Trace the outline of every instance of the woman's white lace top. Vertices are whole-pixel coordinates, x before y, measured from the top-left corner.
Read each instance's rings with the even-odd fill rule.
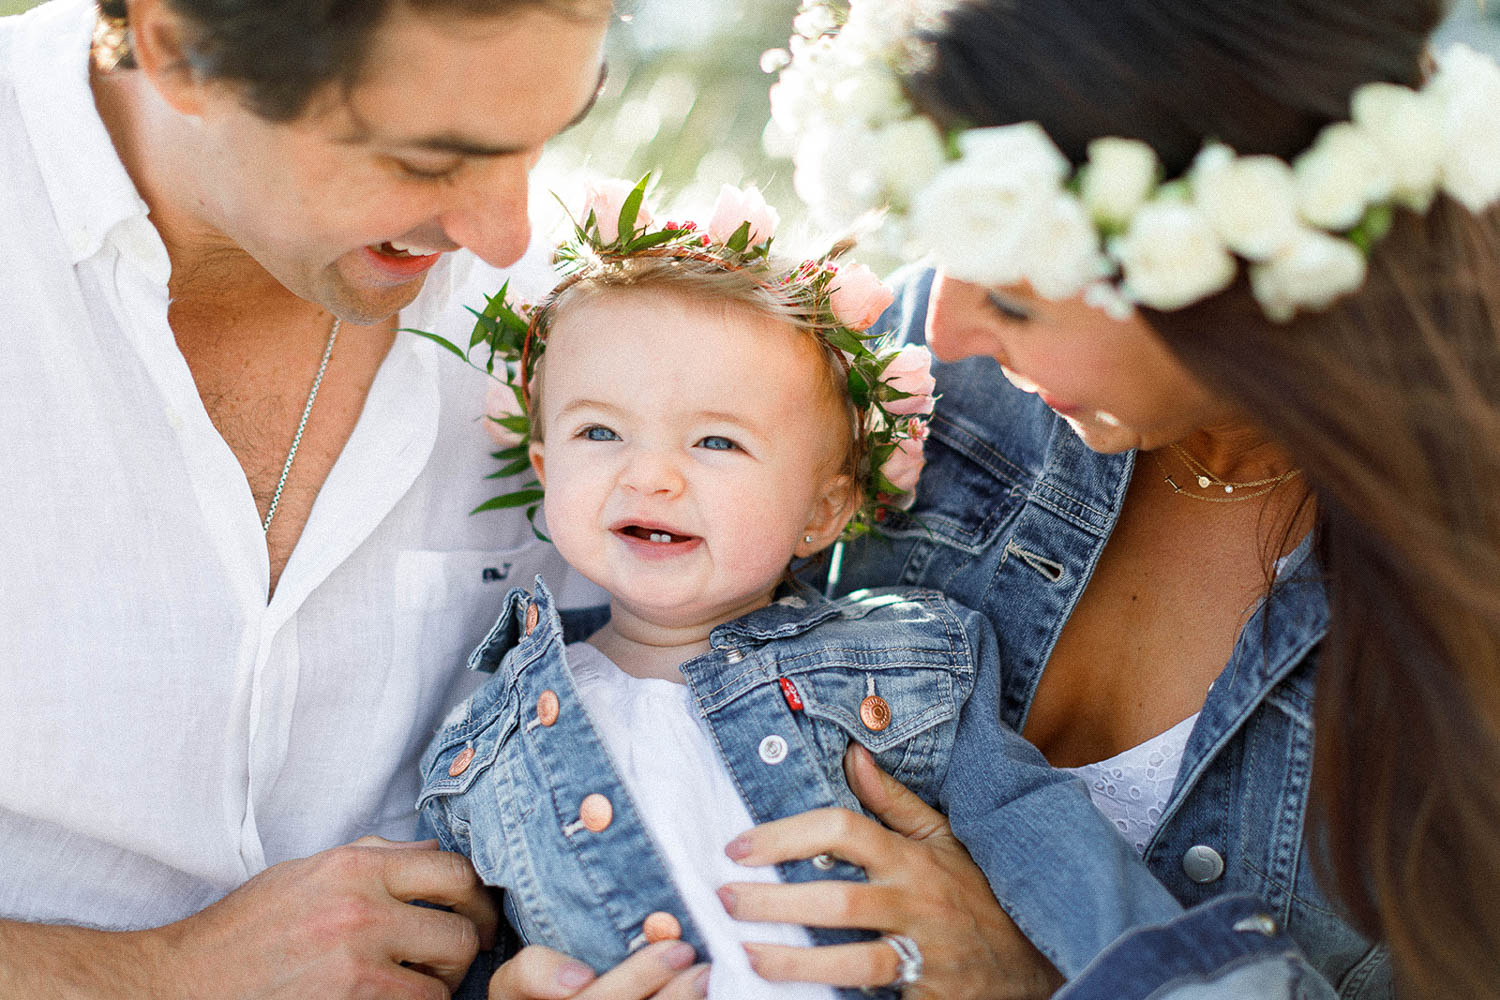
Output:
[[[583,642],[567,646],[568,662],[585,709],[670,873],[675,885],[714,959],[709,988],[709,1000],[832,1000],[837,995],[831,987],[809,984],[767,982],[753,973],[740,943],[745,941],[807,946],[812,942],[804,927],[786,924],[739,922],[727,916],[715,891],[727,882],[779,882],[775,867],[745,868],[729,860],[722,850],[728,842],[754,824],[684,683],[628,675],[600,651]],[[617,874],[629,876],[631,860],[620,858]]]
[[[1146,845],[1160,820],[1178,774],[1187,742],[1198,714],[1194,714],[1167,731],[1107,760],[1065,769],[1079,775],[1087,782],[1090,795],[1095,805],[1133,845],[1138,853],[1143,853]]]

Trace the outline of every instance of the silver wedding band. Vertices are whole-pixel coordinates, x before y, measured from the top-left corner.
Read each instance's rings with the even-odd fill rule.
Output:
[[[906,935],[896,934],[885,934],[881,939],[895,951],[898,957],[898,969],[896,977],[888,984],[888,988],[901,989],[913,985],[921,977],[923,969],[923,959],[920,951],[914,940]]]

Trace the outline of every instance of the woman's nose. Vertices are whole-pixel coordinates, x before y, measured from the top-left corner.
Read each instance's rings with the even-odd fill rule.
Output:
[[[934,279],[929,299],[925,333],[928,346],[941,361],[952,361],[971,356],[988,355],[1004,364],[1007,360],[993,317],[989,314],[986,302],[987,291],[983,286],[959,280],[939,272]]]

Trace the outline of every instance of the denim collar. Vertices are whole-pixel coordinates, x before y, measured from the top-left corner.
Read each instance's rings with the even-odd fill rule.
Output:
[[[716,650],[732,649],[747,643],[763,643],[798,636],[839,615],[840,607],[806,584],[794,581],[779,588],[772,603],[714,628],[710,634],[710,646]],[[470,670],[493,673],[510,649],[528,642],[540,648],[551,637],[562,641],[564,626],[553,596],[541,577],[537,575],[531,595],[520,589],[513,590],[507,595],[504,607],[491,631],[468,657],[467,665]],[[536,626],[529,636],[526,630],[527,610],[533,603],[537,609]]]

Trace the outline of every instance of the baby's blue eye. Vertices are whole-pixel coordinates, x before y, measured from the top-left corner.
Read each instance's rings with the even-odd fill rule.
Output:
[[[606,427],[596,425],[585,428],[579,435],[587,440],[600,442],[621,440],[615,432]]]
[[[703,447],[710,450],[735,450],[739,447],[731,440],[722,436],[707,436],[699,442],[699,446]]]

